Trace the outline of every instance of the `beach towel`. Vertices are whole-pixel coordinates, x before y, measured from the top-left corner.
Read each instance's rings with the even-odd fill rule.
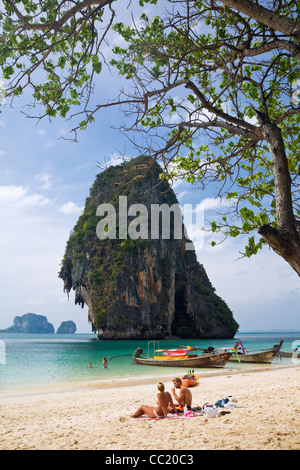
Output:
[[[182,414],[176,415],[177,414],[168,413],[166,420],[167,419],[172,419],[185,418],[185,419],[194,417],[201,416],[204,414],[199,412],[188,411],[186,414]],[[137,419],[148,420],[161,420],[166,418],[162,417],[164,418],[150,418],[147,416],[144,415],[142,416]]]

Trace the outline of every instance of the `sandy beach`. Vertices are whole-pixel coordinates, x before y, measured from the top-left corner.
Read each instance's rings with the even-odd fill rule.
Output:
[[[141,403],[155,406],[158,380],[152,379],[140,384],[131,381],[119,383],[101,384],[96,382],[88,384],[46,388],[37,390],[15,391],[11,393],[4,392],[0,394],[1,409],[0,450],[68,450],[221,450],[300,450],[300,398],[299,389],[300,367],[295,365],[281,368],[267,368],[262,371],[224,372],[220,375],[201,377],[197,386],[192,388],[193,398],[193,406],[202,406],[205,402],[213,403],[232,394],[240,406],[226,410],[231,412],[217,418],[210,418],[204,415],[188,418],[175,418],[156,420],[131,418],[129,415],[135,411]],[[172,380],[169,376],[164,382],[167,390],[171,390]]]

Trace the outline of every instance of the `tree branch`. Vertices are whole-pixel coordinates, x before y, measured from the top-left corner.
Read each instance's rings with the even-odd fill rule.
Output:
[[[35,30],[48,31],[53,29],[57,30],[64,24],[72,17],[77,13],[85,8],[95,5],[97,5],[101,8],[112,3],[116,0],[85,0],[76,4],[75,6],[71,8],[63,15],[59,21],[55,21],[50,23],[32,23],[28,22],[27,18],[21,14],[12,1],[6,0],[12,10],[16,15],[19,19],[24,27],[29,30]]]
[[[273,50],[286,50],[290,53],[297,59],[300,65],[300,46],[290,41],[277,39],[268,43],[261,44],[260,46],[252,48],[246,48],[242,46],[237,46],[233,49],[238,50],[241,55],[245,57],[252,57],[263,54],[269,52]]]
[[[288,116],[290,116],[300,114],[300,108],[296,108],[298,109],[290,109],[288,110],[284,113],[279,116],[275,121],[276,124],[278,124],[285,120]]]
[[[222,0],[223,4],[225,4],[232,8],[237,10],[242,13],[273,29],[281,32],[286,35],[291,37],[300,42],[300,24],[295,20],[281,15],[274,11],[269,10],[266,8],[256,3],[251,0],[246,1],[242,0]]]
[[[259,128],[243,120],[230,115],[220,110],[209,103],[205,97],[200,91],[196,85],[190,81],[187,81],[185,87],[191,89],[195,94],[201,102],[205,109],[206,109],[215,115],[234,124],[250,131],[257,135],[261,135]]]
[[[218,120],[212,120],[214,121],[200,122],[191,122],[193,121],[185,122],[180,123],[185,127],[200,129],[206,129],[215,127],[219,128],[223,128],[234,134],[243,136],[243,137],[247,138],[252,137],[253,139],[253,132],[250,131],[239,126],[234,126],[227,122]],[[258,140],[260,139],[255,139]]]

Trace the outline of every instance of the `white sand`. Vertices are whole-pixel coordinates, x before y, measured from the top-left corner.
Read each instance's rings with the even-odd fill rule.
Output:
[[[217,418],[199,417],[180,419],[144,420],[130,418],[129,414],[135,411],[141,403],[155,405],[157,389],[155,379],[152,383],[136,384],[130,381],[129,386],[113,384],[108,388],[100,388],[101,384],[97,383],[63,388],[50,388],[20,393],[15,391],[9,395],[3,392],[0,396],[0,449],[38,449],[42,450],[55,449],[154,450],[197,450],[201,449],[244,450],[262,449],[267,450],[300,450],[300,398],[299,389],[300,367],[295,366],[283,368],[268,367],[262,372],[244,372],[238,374],[227,372],[223,375],[201,378],[198,386],[191,389],[193,394],[193,406],[202,405],[207,402],[214,402],[233,394],[244,407],[232,409],[230,414]],[[170,377],[165,381],[166,389],[170,390],[172,383]]]

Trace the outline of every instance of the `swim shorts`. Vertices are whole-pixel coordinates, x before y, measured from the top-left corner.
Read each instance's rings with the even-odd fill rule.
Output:
[[[175,405],[176,410],[180,412],[184,412],[184,409],[185,405]],[[190,411],[191,409],[191,407],[187,406],[187,410]]]

